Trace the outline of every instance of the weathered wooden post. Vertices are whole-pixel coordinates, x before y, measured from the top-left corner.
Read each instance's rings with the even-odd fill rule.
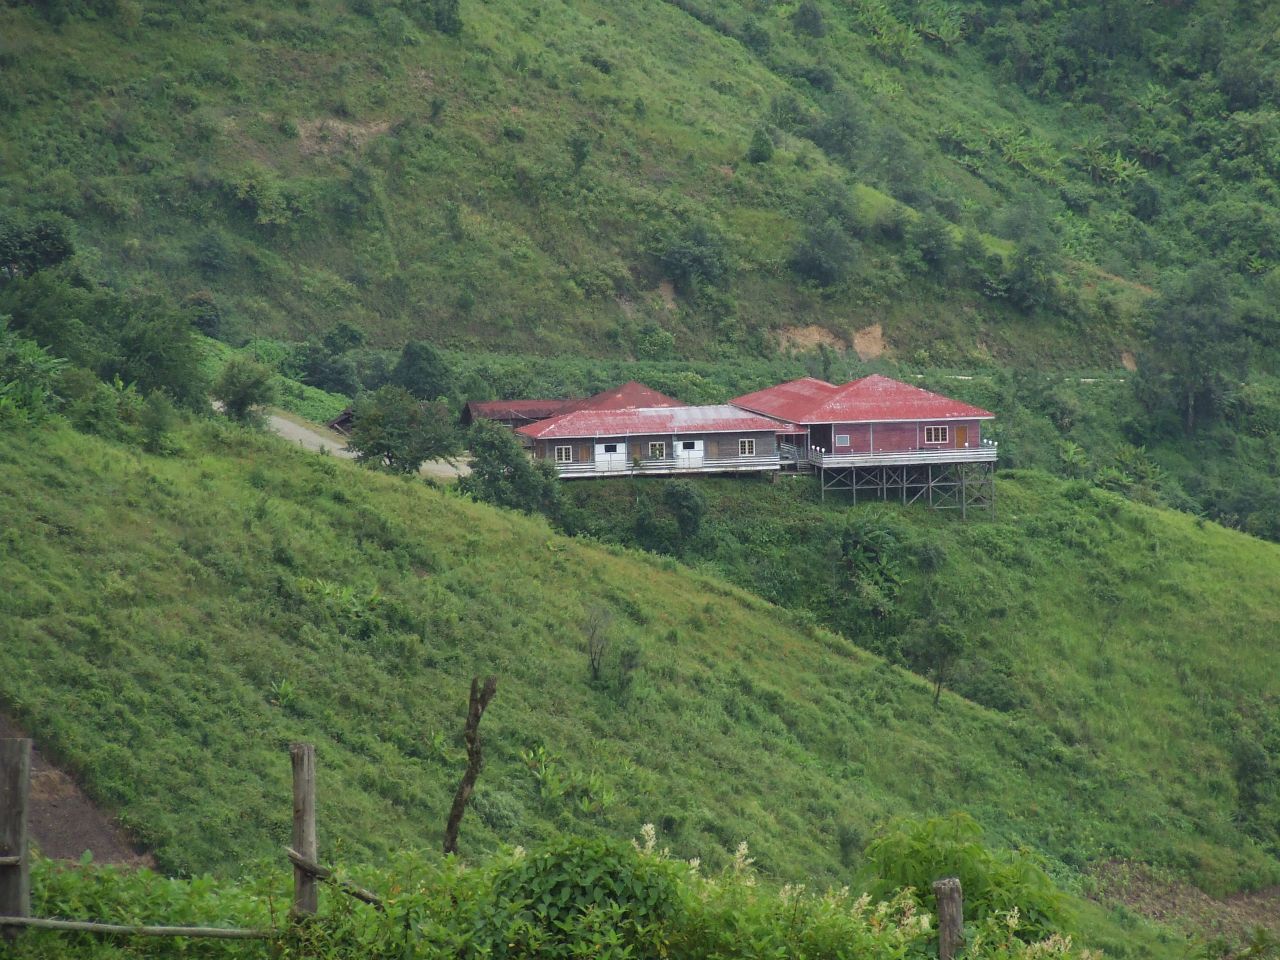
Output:
[[[312,864],[318,863],[318,850],[315,803],[315,752],[313,744],[293,743],[290,747],[293,777],[293,812],[292,849]],[[314,874],[294,863],[294,901],[292,911],[295,918],[313,915],[318,911],[318,881]]]
[[[0,739],[0,916],[26,918],[30,913],[30,871],[27,820],[32,740],[28,739]],[[14,926],[0,927],[5,939],[15,938],[22,928]]]
[[[932,885],[938,907],[939,949],[939,960],[952,960],[961,950],[963,943],[963,895],[960,880],[954,876],[936,880]]]

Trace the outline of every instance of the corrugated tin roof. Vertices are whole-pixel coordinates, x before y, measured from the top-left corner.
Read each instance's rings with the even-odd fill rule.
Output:
[[[645,408],[618,410],[582,410],[565,413],[537,423],[518,428],[517,432],[533,439],[562,439],[623,436],[647,434],[672,434],[735,432],[776,432],[779,424],[775,421],[729,405]]]
[[[805,377],[744,395],[729,401],[736,406],[779,419],[796,420],[796,414],[806,412],[827,398],[839,388],[825,381],[809,377]]]
[[[633,380],[614,388],[605,390],[583,400],[566,402],[565,407],[558,413],[566,413],[576,410],[616,410],[650,408],[679,407],[686,406],[682,402],[659,392],[642,383]]]
[[[504,400],[479,402],[473,401],[466,404],[473,417],[481,417],[487,419],[512,419],[516,418],[541,419],[563,411],[566,405],[576,401],[557,399],[533,399],[531,400]]]
[[[732,400],[735,405],[798,423],[844,423],[958,419],[994,419],[994,413],[881,375],[875,374],[836,387],[813,380],[794,381]]]

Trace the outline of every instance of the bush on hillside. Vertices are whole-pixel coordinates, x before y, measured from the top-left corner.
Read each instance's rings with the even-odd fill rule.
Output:
[[[1024,928],[1036,937],[1048,936],[1062,928],[1064,899],[1042,868],[1026,852],[996,851],[985,846],[982,827],[966,813],[956,813],[949,816],[917,820],[903,819],[892,822],[866,849],[865,854],[874,876],[872,891],[882,894],[910,887],[925,908],[937,910],[930,884],[941,877],[957,876],[962,884],[966,920],[979,921],[1016,910],[1024,923]]]
[[[236,885],[220,883],[207,876],[173,880],[145,870],[61,864],[37,858],[33,872],[33,908],[38,915],[92,917],[109,922],[231,926],[278,930],[265,947],[273,955],[350,960],[389,957],[434,960],[463,956],[544,960],[587,958],[598,960],[665,956],[691,960],[741,960],[763,956],[887,960],[926,955],[936,942],[933,920],[908,893],[895,891],[884,900],[852,896],[848,889],[810,894],[803,885],[778,887],[759,880],[743,842],[722,874],[709,876],[657,848],[654,827],[643,827],[643,842],[632,845],[605,839],[557,838],[527,852],[517,847],[476,865],[410,853],[399,854],[390,867],[358,869],[354,879],[384,899],[381,912],[325,888],[318,917],[308,924],[287,924],[280,906],[288,903],[286,872]],[[79,934],[32,930],[13,945],[14,960],[51,960],[71,952],[88,960],[170,956],[173,942],[145,937],[114,942]],[[1067,939],[1055,936],[1033,945],[1035,930],[1007,912],[993,913],[967,929],[973,960],[1004,960],[1078,956]],[[201,957],[248,958],[263,955],[262,942],[191,941]]]

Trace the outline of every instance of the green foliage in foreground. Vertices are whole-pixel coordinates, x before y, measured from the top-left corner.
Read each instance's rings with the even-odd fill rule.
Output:
[[[657,849],[651,826],[641,847],[614,840],[565,838],[529,850],[507,850],[470,869],[458,861],[401,853],[390,868],[356,870],[358,881],[385,899],[382,913],[325,889],[318,918],[291,929],[284,915],[289,899],[280,872],[249,884],[218,884],[206,877],[183,881],[110,868],[74,868],[36,861],[34,903],[37,915],[101,919],[106,922],[235,926],[282,931],[269,942],[190,941],[28,931],[11,955],[17,960],[48,960],[71,951],[87,960],[185,955],[215,958],[311,958],[317,960],[444,960],[448,958],[500,958],[614,960],[631,957],[669,957],[680,960],[786,957],[898,960],[930,957],[936,943],[935,923],[907,889],[877,900],[841,889],[820,893],[759,882],[744,843],[723,871],[710,875]],[[1083,956],[1059,933],[1043,935],[1020,921],[1021,889],[1005,889],[1012,907],[966,925],[971,960]]]

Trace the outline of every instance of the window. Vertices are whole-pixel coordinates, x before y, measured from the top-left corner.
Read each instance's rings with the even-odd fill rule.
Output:
[[[666,442],[650,442],[648,446],[648,455],[650,459],[664,459],[666,456]]]
[[[609,454],[615,454],[619,452],[619,444],[615,443],[603,444],[603,452]]]
[[[681,449],[687,451],[691,451],[696,450],[696,442],[687,440],[681,442]]]
[[[755,456],[756,452],[756,441],[753,439],[740,439],[738,442],[739,456]]]
[[[838,434],[835,437],[835,445],[838,447],[846,447],[850,445],[850,437],[847,433],[842,435]]]
[[[933,444],[938,443],[947,443],[949,438],[949,428],[945,426],[927,426],[925,429],[925,443]]]
[[[573,460],[573,448],[569,445],[556,446],[554,450],[555,463],[571,463]]]

